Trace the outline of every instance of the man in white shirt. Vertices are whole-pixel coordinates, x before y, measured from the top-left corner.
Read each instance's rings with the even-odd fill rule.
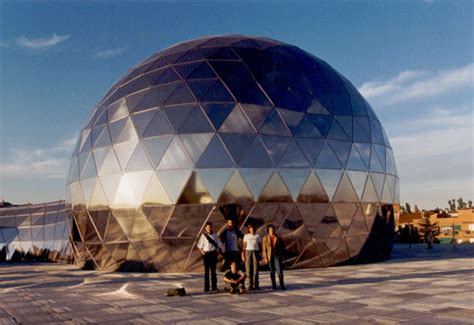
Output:
[[[247,276],[249,280],[249,290],[259,290],[259,266],[261,247],[261,237],[257,234],[255,234],[255,229],[253,225],[249,223],[248,228],[248,233],[244,236],[243,240],[243,244],[244,248],[242,252],[242,258],[245,263],[246,271]]]
[[[214,234],[212,227],[212,223],[208,222],[205,226],[205,231],[202,233],[197,246],[203,256],[204,265],[205,271],[205,280],[204,291],[207,292],[209,291],[209,272],[211,276],[211,283],[212,291],[217,291],[217,281],[216,268],[218,251],[224,252],[224,247],[219,237],[215,232]]]

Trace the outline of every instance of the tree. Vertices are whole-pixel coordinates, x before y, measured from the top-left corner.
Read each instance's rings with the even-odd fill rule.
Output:
[[[430,212],[426,210],[423,214],[421,223],[421,227],[420,231],[422,238],[423,242],[427,244],[428,245],[428,249],[432,249],[433,247],[433,243],[436,239],[440,232],[440,230],[437,222],[432,223],[430,217]]]
[[[468,207],[471,208],[472,208],[472,200],[468,200]]]
[[[419,213],[419,209],[417,205],[415,204],[414,208],[414,212],[417,213]]]
[[[405,204],[405,209],[407,213],[411,213],[411,207],[409,203],[407,201]]]
[[[460,198],[457,200],[458,204],[458,210],[460,209],[464,209],[466,207],[466,203],[463,200],[463,198]]]
[[[449,210],[451,211],[455,211],[456,210],[456,206],[455,199],[450,200],[448,202],[449,206]]]

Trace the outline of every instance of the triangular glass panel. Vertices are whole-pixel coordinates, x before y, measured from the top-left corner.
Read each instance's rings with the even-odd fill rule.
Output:
[[[241,160],[239,164],[242,167],[260,168],[264,168],[273,167],[273,163],[266,150],[262,142],[259,137],[256,137]]]
[[[144,148],[140,144],[136,146],[135,150],[130,159],[129,163],[128,163],[125,171],[128,172],[134,172],[139,171],[148,170],[152,169],[151,165],[148,159],[148,157],[143,149]]]
[[[100,238],[104,238],[105,232],[109,217],[109,211],[107,210],[102,210],[98,211],[89,211],[89,215],[100,237]]]
[[[371,173],[372,180],[378,197],[380,198],[382,197],[382,193],[385,175],[384,174],[376,173]]]
[[[369,119],[370,123],[371,137],[373,143],[380,144],[385,144],[384,137],[383,139],[383,134],[381,128],[380,122],[377,120],[373,119]]]
[[[91,140],[91,131],[90,129],[86,129],[82,131],[81,146],[80,152],[83,153],[90,150],[92,145]]]
[[[372,145],[372,152],[370,164],[370,170],[374,172],[381,172],[381,173],[385,172],[385,171],[381,164],[377,154],[375,152]]]
[[[73,205],[74,209],[79,209],[79,210],[87,208],[86,207],[86,202],[82,188],[82,187],[80,184],[77,189],[76,195],[73,199]]]
[[[100,179],[102,186],[107,198],[109,203],[115,202],[115,198],[119,184],[121,179],[121,175],[111,175],[109,176],[101,176]]]
[[[367,168],[368,169],[370,161],[371,152],[371,148],[370,144],[362,143],[354,143],[354,145]]]
[[[154,169],[159,163],[163,155],[171,141],[174,135],[165,135],[163,136],[155,137],[143,139],[143,144],[144,148],[151,160]]]
[[[364,191],[366,181],[368,176],[367,172],[351,171],[347,171],[347,173],[358,196],[358,197],[362,199],[363,189]]]
[[[109,204],[106,197],[104,192],[100,184],[100,182],[96,182],[95,188],[90,201],[89,208],[90,209],[104,208],[108,207]]]
[[[178,106],[166,107],[163,109],[170,123],[174,130],[178,130],[188,115],[191,111],[196,105],[192,105],[187,104],[189,105],[182,105]]]
[[[110,149],[111,148],[107,147],[105,148],[98,148],[93,150],[93,154],[95,162],[96,165],[99,172],[105,159]]]
[[[388,184],[390,192],[392,195],[392,200],[395,201],[394,197],[396,190],[396,177],[391,175],[387,175],[386,178],[386,183],[388,180]]]
[[[332,200],[334,202],[358,202],[359,200],[355,191],[346,173],[344,173],[337,189]]]
[[[329,143],[329,144],[335,153],[340,162],[341,162],[342,166],[345,166],[350,152],[352,147],[351,142],[344,142],[332,140],[327,142]]]
[[[316,175],[311,171],[298,196],[297,201],[303,203],[324,203],[330,201],[322,185]]]
[[[323,145],[323,146],[320,152],[317,160],[315,165],[317,168],[334,169],[342,168],[342,165],[339,160],[336,156],[334,152],[331,148],[327,142]]]
[[[147,188],[151,178],[153,171],[144,171],[129,173],[126,174],[127,179],[130,186],[130,190],[133,195],[135,202],[139,205],[143,202],[142,200],[144,193]]]
[[[197,173],[198,172],[192,172],[191,176],[188,180],[182,192],[177,204],[204,204],[211,203],[214,201],[210,195],[206,187],[205,187]]]
[[[222,125],[219,130],[220,132],[235,133],[255,133],[255,131],[252,127],[250,123],[245,115],[239,105],[236,105],[225,121]]]
[[[322,136],[320,132],[310,120],[307,116],[304,116],[297,129],[294,133],[296,135],[300,137],[318,138],[322,138]]]
[[[272,112],[267,119],[261,128],[259,132],[262,134],[278,135],[287,136],[291,136],[291,133],[282,119],[278,113],[276,109],[272,111]]]
[[[150,85],[153,86],[172,82],[177,81],[180,79],[179,77],[173,69],[168,67],[169,68],[165,68],[148,73],[144,75]]]
[[[253,201],[252,195],[246,184],[237,170],[236,169],[226,184],[218,200],[218,203],[240,203],[244,201]]]
[[[219,76],[225,82],[228,80],[253,80],[252,75],[245,65],[241,62],[215,61],[210,62],[212,66]]]
[[[124,230],[120,224],[118,223],[116,218],[112,215],[111,214],[108,221],[107,228],[104,240],[106,242],[115,242],[126,241],[128,240]]]
[[[134,222],[133,229],[129,237],[132,240],[138,240],[142,241],[151,239],[155,239],[159,236],[154,227],[150,223],[146,217],[144,216],[142,211],[138,210],[136,214]]]
[[[142,201],[143,205],[147,205],[160,204],[167,205],[172,204],[171,199],[156,175],[152,175],[150,182],[143,195]]]
[[[306,116],[310,119],[319,131],[322,136],[327,137],[332,123],[333,118],[330,116],[311,114],[307,114]]]
[[[128,141],[137,138],[137,135],[134,127],[132,122],[130,118],[128,118],[126,123],[125,124],[116,141],[116,143],[119,143]]]
[[[169,218],[173,211],[173,206],[146,206],[141,208],[145,216],[159,234],[161,234]]]
[[[274,169],[251,168],[241,168],[240,172],[244,179],[254,196],[255,200],[257,200],[264,186],[267,182],[271,175]]]
[[[102,133],[105,127],[106,126],[100,126],[98,127],[94,127],[96,128],[92,129],[91,134],[92,147],[94,147],[97,140]]]
[[[176,169],[187,168],[191,167],[191,163],[180,142],[176,135],[168,147],[160,162],[158,166],[158,170],[171,169]]]
[[[352,147],[351,153],[350,153],[346,168],[351,170],[366,171],[367,171],[367,167],[362,159],[359,154],[354,144]]]
[[[164,104],[167,105],[190,103],[195,102],[195,100],[193,96],[183,81],[166,100]]]
[[[227,149],[230,153],[235,163],[238,164],[255,138],[255,134],[238,133],[223,133],[219,135]]]
[[[109,131],[107,126],[105,126],[104,129],[95,143],[94,147],[96,148],[101,147],[107,146],[111,144],[111,139]]]
[[[131,186],[126,175],[122,175],[119,182],[115,197],[113,202],[112,207],[117,209],[128,208],[133,208],[138,206],[138,203],[134,197],[132,191]]]
[[[394,202],[395,204],[399,204],[400,202],[400,191],[399,178],[396,178],[395,184],[394,195]]]
[[[292,134],[295,134],[301,121],[305,114],[301,112],[297,112],[283,109],[277,109],[279,113],[283,118],[286,123]]]
[[[202,80],[193,80],[187,81],[187,83],[197,100],[201,102],[232,102],[235,100],[224,86],[220,80],[216,79],[204,79]]]
[[[195,165],[197,163],[202,153],[209,143],[214,133],[200,133],[196,134],[184,134],[178,135],[186,151]]]
[[[352,132],[353,124],[352,117],[342,116],[336,116],[335,118],[344,131],[347,135],[349,139],[352,139]]]
[[[170,124],[169,123],[165,113],[161,110],[158,110],[151,121],[148,126],[145,130],[143,134],[143,137],[150,137],[167,134],[173,134],[174,132]]]
[[[112,104],[108,107],[108,114],[109,122],[110,122],[121,119],[128,116],[129,115],[129,111],[125,99],[116,102]]]
[[[339,223],[341,225],[342,229],[347,231],[353,220],[353,218],[357,208],[357,205],[353,203],[334,203],[333,206],[335,212]]]
[[[273,172],[273,173],[269,180],[262,191],[260,195],[259,202],[292,202],[291,196],[285,184],[280,176],[278,172]]]
[[[121,209],[119,210],[113,210],[112,212],[112,216],[109,217],[109,223],[108,227],[110,227],[112,220],[112,224],[115,220],[120,226],[120,230],[121,228],[129,238],[133,229],[133,225],[136,217],[136,213],[137,213],[136,209]],[[107,229],[107,233],[110,232]],[[108,237],[107,234],[106,237],[107,238]]]
[[[316,173],[327,194],[329,198],[329,200],[331,200],[333,196],[337,186],[338,185],[341,178],[342,170],[330,170],[324,169],[322,170],[317,170]]]
[[[222,124],[226,119],[235,106],[237,104],[231,103],[208,103],[210,104],[205,104],[204,103],[203,108],[211,122],[216,130],[220,128]]]
[[[330,114],[326,108],[320,102],[317,98],[313,98],[313,99],[310,106],[308,107],[307,112],[308,113],[318,114],[323,115],[330,115]]]
[[[355,117],[353,118],[354,124],[354,129],[353,131],[354,141],[361,142],[371,142],[369,120],[368,118],[360,117]]]
[[[262,135],[261,138],[263,142],[275,165],[279,163],[282,157],[291,141],[291,138],[287,137],[268,135]]]
[[[220,38],[211,38],[199,44],[197,47],[208,47],[219,46],[226,45],[225,43],[220,40]]]
[[[351,139],[348,136],[337,121],[338,120],[333,120],[332,124],[327,136],[329,138],[327,139],[332,139],[336,140],[347,141]]]
[[[191,79],[204,79],[213,78],[217,77],[213,71],[205,61],[195,62],[186,64],[174,65],[173,67],[181,76],[184,79],[190,80]]]
[[[99,170],[99,175],[107,175],[121,173],[121,169],[118,161],[117,160],[114,150],[113,151],[111,147],[108,151],[107,155],[102,165]]]
[[[367,180],[363,195],[362,196],[361,201],[364,202],[370,202],[374,203],[379,201],[375,188],[372,181],[371,177],[368,177]]]
[[[119,163],[124,171],[129,161],[132,154],[133,153],[138,142],[136,140],[134,141],[130,141],[125,143],[119,144],[114,145],[115,152],[116,152]]]
[[[393,151],[389,148],[387,146],[386,151],[386,172],[390,174],[396,175],[397,171],[396,170],[395,162],[393,154]]]
[[[171,199],[172,203],[175,203],[185,184],[191,172],[190,170],[185,170],[161,170],[157,171],[158,176],[162,184],[169,195]]]
[[[158,86],[156,86],[151,88],[153,93],[154,93],[157,103],[156,107],[157,106],[163,106],[165,102],[175,90],[178,86],[182,84],[182,82],[175,82]]]
[[[321,139],[301,138],[297,138],[296,141],[298,145],[301,149],[304,155],[305,155],[311,166],[314,166],[316,162],[322,148],[325,143],[325,141]]]
[[[110,123],[108,127],[110,132],[112,142],[114,143],[117,139],[124,126],[128,120],[129,119],[122,119]]]
[[[218,199],[233,170],[232,168],[217,168],[215,169],[200,169],[197,171],[203,183],[208,190],[215,203]]]
[[[306,169],[286,168],[282,168],[278,170],[281,176],[282,176],[285,183],[292,196],[293,200],[296,202],[301,189],[307,178],[309,170],[305,168]]]
[[[80,182],[84,195],[84,196],[85,203],[88,207],[92,196],[93,190],[94,190],[97,179],[95,178],[88,178],[86,179],[81,179]]]
[[[382,171],[384,172],[385,171],[386,163],[386,147],[382,145],[378,145],[374,144],[372,146],[372,152],[376,151],[375,152],[376,156],[377,156],[380,163],[383,169]]]
[[[73,181],[78,180],[79,176],[78,162],[78,158],[77,156],[73,156],[71,159],[67,180],[69,181]]]
[[[253,80],[247,80],[241,79],[237,80],[231,79],[226,80],[226,84],[229,89],[234,96],[240,103],[247,104],[252,104],[266,106],[270,106],[271,103],[266,96],[259,87],[257,83]]]
[[[188,115],[186,119],[181,125],[179,129],[179,133],[196,133],[213,132],[214,130],[212,126],[199,106],[195,106]]]
[[[143,135],[144,132],[152,120],[157,111],[157,109],[152,109],[154,110],[150,110],[136,114],[132,114],[131,117],[136,130],[139,135]]]
[[[247,104],[242,104],[241,106],[243,110],[253,126],[255,130],[259,130],[260,129],[270,113],[272,112],[273,108],[274,107],[268,106],[263,106]]]
[[[282,159],[280,160],[279,167],[286,167],[290,168],[303,167],[309,167],[309,166],[308,162],[295,141],[293,140],[288,147]]]
[[[127,105],[129,109],[130,113],[134,113],[152,108],[153,107],[157,107],[158,105],[153,93],[150,89],[148,89],[138,93],[134,94],[127,97]]]
[[[198,168],[220,168],[233,167],[234,163],[224,147],[221,141],[217,135],[214,135],[209,144],[201,156],[196,166]]]
[[[360,207],[358,207],[356,212],[353,218],[352,224],[351,224],[349,229],[347,232],[347,236],[367,235],[368,231],[368,230],[364,215]]]
[[[91,151],[88,156],[87,160],[81,172],[81,178],[96,177],[97,175],[96,167],[95,164],[93,156]]]
[[[390,190],[389,186],[388,177],[387,177],[384,184],[383,191],[381,198],[381,203],[393,203],[393,196]]]

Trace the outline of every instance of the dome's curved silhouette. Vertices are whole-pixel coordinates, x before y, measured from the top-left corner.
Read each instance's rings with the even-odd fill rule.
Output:
[[[110,270],[135,266],[164,272],[191,270],[201,266],[195,240],[206,221],[212,221],[218,229],[228,218],[235,218],[241,226],[252,221],[262,233],[270,222],[276,226],[288,245],[287,267],[319,267],[355,261],[384,259],[390,255],[393,236],[393,214],[399,200],[397,175],[391,146],[375,113],[353,85],[325,62],[294,46],[266,38],[233,35],[202,38],[178,44],[155,54],[133,68],[111,88],[94,109],[80,135],[72,157],[67,187],[67,200],[74,218],[73,239],[76,256],[91,267]]]

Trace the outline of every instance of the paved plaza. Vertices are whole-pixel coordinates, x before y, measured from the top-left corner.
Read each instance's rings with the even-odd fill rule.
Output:
[[[394,259],[383,263],[290,271],[286,272],[288,291],[273,291],[269,289],[269,276],[265,271],[261,275],[262,290],[241,295],[230,295],[222,291],[215,294],[202,293],[202,279],[200,274],[114,273],[78,270],[74,265],[42,264],[0,264],[0,324],[66,323],[71,324],[94,323],[132,324],[183,323],[195,324],[280,323],[308,324],[321,323],[382,324],[408,323],[419,324],[472,324],[474,317],[474,258],[473,249],[442,250],[437,247],[427,255],[425,248],[416,247],[411,250],[405,248],[394,251]],[[184,297],[165,297],[166,291],[180,285],[185,287],[188,295]]]

